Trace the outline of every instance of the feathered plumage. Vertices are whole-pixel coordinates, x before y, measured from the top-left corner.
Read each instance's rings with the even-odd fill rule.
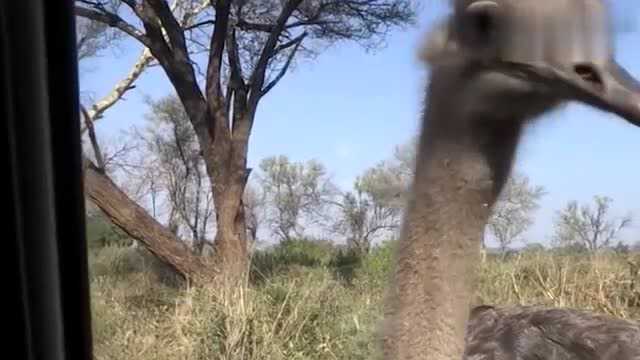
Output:
[[[640,323],[624,320],[608,316],[570,309],[531,307],[502,307],[481,306],[472,310],[467,329],[464,360],[640,360]]]

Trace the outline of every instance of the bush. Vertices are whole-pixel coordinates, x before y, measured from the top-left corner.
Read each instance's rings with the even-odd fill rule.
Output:
[[[394,250],[395,252],[396,241],[384,241],[381,245],[374,247],[368,255],[364,257],[359,267],[356,271],[356,277],[361,287],[376,289],[380,289],[384,288],[390,279],[393,268]]]
[[[299,270],[301,268],[326,268],[330,264],[336,253],[336,249],[333,244],[327,241],[312,240],[306,239],[296,239],[294,240],[284,241],[268,249],[256,251],[252,259],[252,263],[251,278],[253,282],[260,282],[280,274]]]
[[[352,284],[355,273],[360,266],[364,256],[355,250],[346,248],[337,250],[332,259],[330,265],[337,279],[342,281],[346,284]]]
[[[89,253],[89,260],[90,266],[89,270],[91,279],[98,279],[102,277],[107,277],[116,280],[121,280],[126,281],[128,277],[143,275],[165,285],[176,287],[182,286],[182,278],[171,268],[157,259],[144,248],[130,247],[119,247],[111,246],[95,250]]]
[[[132,244],[132,240],[118,228],[110,223],[103,215],[97,214],[86,217],[86,224],[87,244],[89,249],[93,250],[111,246],[129,246]]]

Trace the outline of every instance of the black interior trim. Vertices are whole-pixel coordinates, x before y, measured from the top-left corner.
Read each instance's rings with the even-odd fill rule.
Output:
[[[18,359],[92,359],[89,290],[82,180],[80,130],[79,126],[77,70],[73,0],[22,0],[0,2],[0,56],[4,149],[8,183],[4,190],[7,221],[5,232],[9,249],[10,287],[4,298],[9,301],[9,309],[18,321],[5,323],[11,338],[5,355]]]

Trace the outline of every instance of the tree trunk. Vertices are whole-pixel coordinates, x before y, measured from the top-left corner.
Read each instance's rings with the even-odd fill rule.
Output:
[[[235,179],[225,176],[217,180],[214,186],[214,204],[216,211],[216,221],[217,229],[214,244],[214,251],[219,267],[226,273],[234,277],[243,277],[248,269],[249,262],[245,219],[242,198],[245,185],[243,179]]]
[[[132,238],[140,242],[148,250],[160,260],[167,264],[177,272],[191,281],[200,282],[206,282],[214,278],[216,271],[202,262],[200,258],[191,253],[186,247],[182,246],[180,242],[171,231],[159,223],[115,185],[111,179],[100,171],[91,163],[86,161],[89,165],[85,167],[84,180],[85,192],[92,202],[101,209],[112,222]]]

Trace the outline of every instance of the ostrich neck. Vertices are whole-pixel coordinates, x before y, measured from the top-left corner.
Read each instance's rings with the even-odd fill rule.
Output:
[[[468,90],[464,81],[456,81],[455,77],[434,74],[427,93],[428,104],[419,145],[415,179],[408,204],[397,252],[395,275],[387,308],[384,345],[385,360],[429,359],[438,360],[458,360],[462,358],[465,327],[474,291],[473,285],[479,256],[480,243],[490,211],[509,172],[522,125],[520,119],[475,118],[461,115],[475,112],[460,110],[460,100],[465,101],[466,96],[451,96]]]

